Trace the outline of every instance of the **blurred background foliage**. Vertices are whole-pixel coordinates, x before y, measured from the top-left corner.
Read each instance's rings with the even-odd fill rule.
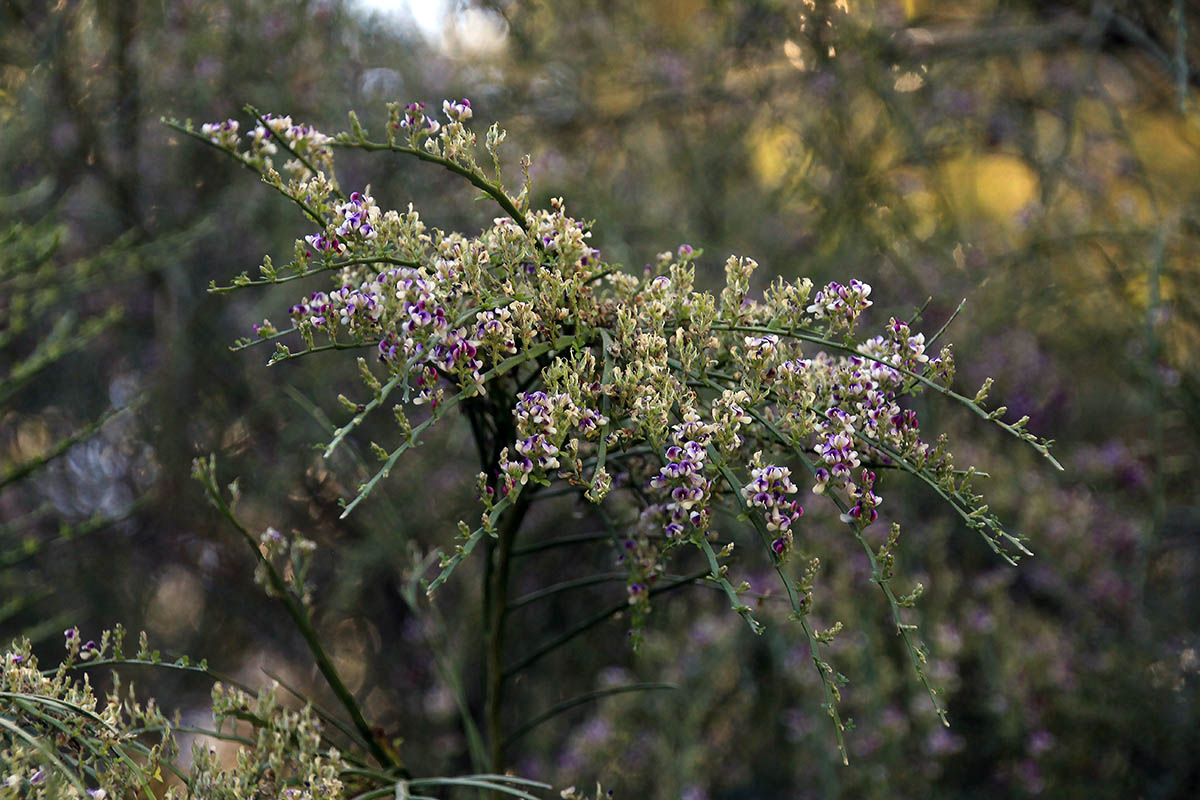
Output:
[[[817,588],[817,616],[848,625],[830,657],[846,676],[852,767],[838,766],[815,679],[777,596],[759,598],[771,630],[755,639],[706,587],[688,588],[656,606],[644,654],[631,656],[620,620],[590,629],[577,647],[542,658],[515,685],[525,718],[581,692],[634,679],[674,681],[683,691],[610,697],[534,729],[509,754],[517,773],[567,784],[600,778],[619,795],[669,798],[898,797],[1192,797],[1200,788],[1200,530],[1195,455],[1200,445],[1200,233],[1196,213],[1200,182],[1200,9],[1187,2],[625,0],[357,3],[251,0],[5,0],[0,9],[0,230],[11,231],[0,257],[4,348],[0,475],[54,454],[56,443],[140,397],[140,405],[22,479],[4,482],[0,496],[0,634],[34,633],[51,657],[66,620],[87,632],[118,621],[253,682],[270,670],[305,688],[319,682],[282,613],[253,589],[250,565],[187,477],[191,457],[215,451],[229,477],[243,475],[243,517],[318,539],[320,624],[349,683],[409,763],[447,774],[469,766],[456,702],[479,706],[477,583],[464,571],[429,605],[405,602],[413,565],[473,513],[473,455],[465,427],[437,434],[356,518],[338,523],[338,503],[367,473],[367,441],[327,462],[310,448],[344,418],[333,400],[352,380],[352,365],[312,358],[264,369],[265,350],[230,354],[224,344],[297,300],[289,290],[216,296],[203,292],[309,232],[291,208],[236,167],[161,127],[160,115],[224,120],[246,102],[334,131],[355,107],[369,129],[382,123],[384,102],[470,96],[478,119],[508,126],[510,160],[532,153],[535,203],[563,195],[573,214],[598,221],[594,241],[607,259],[636,268],[683,241],[705,249],[711,287],[728,252],[754,256],[770,275],[870,281],[877,325],[924,305],[925,329],[936,330],[964,297],[968,305],[951,329],[965,394],[994,376],[993,397],[1057,444],[1066,474],[937,404],[918,410],[991,478],[988,499],[1038,553],[1015,570],[1001,564],[916,484],[888,492],[888,518],[906,526],[897,581],[925,583],[921,626],[953,725],[941,729],[908,668],[860,557],[812,503],[803,530],[826,565]],[[338,174],[348,188],[369,183],[384,207],[414,201],[434,226],[477,230],[493,213],[449,177],[423,165],[343,157]],[[545,547],[552,538],[602,530],[590,512],[561,499],[536,510],[528,541],[529,590],[613,568],[608,544]],[[618,579],[515,610],[512,638],[527,650],[624,594]],[[206,706],[207,687],[136,675],[186,716]],[[54,336],[72,344],[31,381],[20,370]]]

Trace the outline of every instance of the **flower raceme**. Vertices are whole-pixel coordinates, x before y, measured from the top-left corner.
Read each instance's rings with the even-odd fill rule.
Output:
[[[796,500],[788,500],[787,495],[797,493],[797,487],[791,480],[790,468],[783,466],[767,465],[754,468],[751,474],[753,480],[740,490],[746,504],[752,507],[764,509],[767,530],[779,533],[771,545],[773,551],[781,558],[792,544],[791,526],[803,513],[803,509]]]

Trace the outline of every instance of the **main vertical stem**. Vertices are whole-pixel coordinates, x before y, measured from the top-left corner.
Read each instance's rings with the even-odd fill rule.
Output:
[[[504,518],[498,533],[498,538],[491,550],[491,559],[485,580],[485,608],[487,632],[485,662],[486,697],[485,714],[490,750],[491,771],[498,774],[503,771],[503,732],[502,723],[504,668],[504,634],[511,556],[516,536],[528,508],[528,503],[522,495]]]

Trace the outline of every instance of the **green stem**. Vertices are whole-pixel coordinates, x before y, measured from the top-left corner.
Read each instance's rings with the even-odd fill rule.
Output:
[[[945,489],[927,471],[912,464],[896,451],[881,443],[857,433],[855,437],[894,460],[894,466],[863,464],[872,468],[892,468],[908,472],[926,484],[961,516],[969,528],[978,530],[990,548],[1010,565],[1016,566],[1017,559],[1005,552],[985,529],[996,531],[996,536],[1007,540],[1023,554],[1033,556],[1032,552],[1016,537],[1004,530],[994,516],[986,514],[987,506],[970,501],[953,488]],[[719,390],[723,388],[711,379],[716,378],[733,382],[736,378],[713,370],[708,370],[707,377],[694,376],[687,381],[687,385]],[[803,459],[807,455],[758,412],[751,412],[751,416],[762,424],[783,445],[792,449]],[[772,398],[772,390],[767,390],[764,396]],[[973,474],[986,477],[987,473],[976,472]],[[954,474],[967,474],[955,469]],[[668,363],[675,364],[679,363],[669,359]]]
[[[321,707],[277,673],[262,667],[262,672],[281,686],[300,702],[310,706],[315,714],[321,719],[329,723],[352,741],[356,741],[355,732],[351,730],[331,713]]]
[[[284,149],[290,155],[297,160],[314,176],[318,175],[318,170],[307,158],[292,147],[284,136],[276,133],[271,127],[256,107],[248,104],[243,109],[252,115],[268,134],[273,142]],[[337,178],[331,173],[330,179],[333,190],[340,200],[346,201],[346,196],[337,185]],[[329,169],[332,173],[332,165]]]
[[[512,611],[541,599],[566,591],[612,581],[625,579],[627,574],[620,572],[609,572],[596,574],[558,583],[542,589],[534,591],[508,603],[508,610]],[[611,538],[605,533],[604,538]],[[510,552],[510,556],[516,554]]]
[[[266,179],[266,175],[253,164],[246,160],[245,155],[229,149],[212,141],[207,137],[183,124],[162,117],[161,122],[167,126],[204,144],[214,148],[231,157],[235,161],[256,174],[280,194],[299,207],[312,222],[322,228],[327,224],[318,212],[302,200],[288,193],[284,187]],[[276,140],[282,141],[281,137]]]
[[[731,608],[746,620],[752,632],[757,635],[761,635],[765,631],[765,626],[753,617],[750,607],[741,600],[736,590],[724,575],[725,569],[719,564],[717,556],[703,533],[696,536],[696,545],[704,554],[710,570],[708,577],[723,590],[731,604]]]
[[[137,499],[114,517],[106,517],[98,513],[78,525],[62,527],[56,537],[45,541],[29,540],[16,547],[0,552],[0,568],[9,568],[36,557],[51,546],[73,541],[88,535],[100,532],[132,517],[150,503],[151,495],[147,494]]]
[[[429,418],[412,428],[407,440],[394,450],[376,474],[361,487],[357,496],[347,505],[339,518],[345,519],[357,505],[365,499],[382,479],[388,475],[401,455],[406,451],[417,444],[419,434],[442,418],[465,398],[465,393],[461,392],[444,400]],[[581,341],[582,337],[578,334],[574,336],[562,336],[552,341],[542,342],[517,355],[511,357],[498,364],[482,375],[480,383],[484,384],[547,352],[561,349]],[[446,571],[430,588],[439,584],[450,574]],[[455,558],[454,564],[461,558]]]
[[[520,725],[504,740],[503,745],[507,747],[542,723],[547,721],[560,714],[584,704],[606,697],[618,694],[639,691],[668,690],[679,690],[676,685],[664,683],[639,683],[606,688],[589,692],[559,703],[542,713]]]
[[[764,528],[761,519],[747,507],[741,493],[741,483],[731,469],[718,460],[714,460],[741,512],[751,521],[768,553],[777,574],[784,586],[793,612],[793,619],[799,623],[808,643],[811,657],[823,685],[826,709],[833,723],[838,750],[844,765],[848,765],[848,756],[844,741],[845,724],[841,720],[837,705],[841,695],[830,675],[834,669],[820,658],[819,641],[807,617],[809,609],[802,606],[792,583],[783,572],[781,564],[771,548],[771,537]]]
[[[198,474],[203,480],[211,500],[217,508],[239,532],[264,568],[272,590],[279,596],[289,616],[305,641],[316,662],[318,669],[339,701],[347,711],[356,730],[372,754],[383,766],[392,768],[398,776],[409,777],[408,770],[381,745],[368,724],[357,701],[344,682],[322,644],[308,613],[292,594],[283,578],[262,553],[255,538],[235,515],[220,493],[215,476],[215,460],[211,456],[206,465],[199,465]]]
[[[977,529],[991,549],[1007,563],[1012,566],[1017,566],[1017,557],[1009,555],[985,529],[990,528],[996,531],[996,535],[1011,543],[1021,554],[1030,556],[1035,555],[1017,537],[998,527],[989,525],[985,519],[980,519],[978,514],[952,489],[948,490],[942,486],[925,471],[910,463],[901,453],[881,442],[856,432],[855,437],[893,460],[898,468],[916,477],[928,486],[962,518],[970,528]],[[786,442],[786,437],[772,426],[768,428],[782,441]],[[796,448],[797,454],[804,458],[803,454]],[[837,498],[830,495],[836,502]]]
[[[528,667],[549,653],[590,629],[602,623],[611,617],[630,608],[626,599],[610,607],[601,611],[532,651],[518,661],[505,668],[502,675],[506,678]],[[673,581],[650,589],[649,593],[652,597],[690,584],[710,574],[709,567],[700,570]]]
[[[938,692],[930,682],[924,668],[924,656],[911,635],[917,626],[903,622],[899,602],[889,584],[890,578],[883,574],[874,551],[864,538],[862,526],[852,522],[847,524],[852,530],[868,560],[874,582],[878,584],[888,603],[897,632],[901,636],[908,652],[915,673],[925,689],[943,726],[950,727],[945,709],[937,698]],[[788,446],[787,439],[780,430],[757,412],[751,411],[751,416],[773,435],[783,446]],[[839,497],[828,490],[825,495],[835,504],[844,519],[848,517],[848,505]],[[797,447],[793,450],[811,474],[816,475],[816,466]],[[911,472],[919,477],[918,472]]]
[[[89,318],[78,325],[74,312],[68,312],[62,315],[47,335],[41,339],[36,348],[27,358],[12,367],[7,377],[0,381],[0,403],[5,403],[35,377],[63,358],[84,348],[101,333],[121,318],[122,310],[117,307],[112,307],[101,315]]]
[[[608,418],[611,411],[611,396],[606,392],[601,399],[601,413],[606,421],[600,429],[592,483],[595,484],[597,478],[605,468],[605,463],[607,455],[609,428],[611,422]],[[602,386],[607,388],[612,382],[612,356],[610,352],[612,345],[611,338],[607,329],[601,329],[601,348],[603,361]],[[597,497],[596,502],[603,498]],[[590,489],[588,495],[593,494]]]
[[[388,151],[406,154],[427,162],[437,164],[445,169],[462,177],[489,196],[525,231],[530,232],[529,224],[525,216],[517,207],[514,202],[500,186],[487,180],[481,175],[451,160],[430,153],[420,149],[394,144],[365,141],[355,142],[333,142],[334,146],[351,147],[369,151]]]
[[[0,728],[5,728],[15,737],[25,740],[30,748],[41,753],[59,772],[64,778],[82,794],[87,792],[81,777],[57,757],[55,750],[46,740],[34,736],[6,717],[0,714]]]
[[[954,321],[964,308],[967,301],[964,298],[941,327],[938,330],[926,343],[926,347],[931,347],[942,335]]]
[[[316,275],[341,269],[347,266],[373,264],[377,263],[414,268],[421,267],[423,262],[381,255],[374,255],[325,263],[320,266],[305,270],[293,264],[280,268],[297,270],[294,274],[278,277],[258,279],[251,279],[243,275],[246,280],[236,279],[233,284],[226,286],[217,286],[214,281],[208,288],[208,293],[227,293],[248,287],[281,284],[303,279]]]
[[[76,444],[89,438],[108,422],[115,417],[141,405],[144,400],[140,399],[121,408],[107,411],[94,421],[56,443],[47,453],[32,459],[4,473],[0,478],[0,489],[5,487],[25,477],[66,452]]]
[[[514,549],[511,555],[515,557],[528,555],[554,548],[576,544],[600,541],[611,541],[612,536],[607,532],[601,533],[580,534],[550,539],[539,542],[520,548]],[[537,494],[533,499],[538,499]]]
[[[529,505],[527,498],[519,497],[508,513],[498,533],[498,540],[492,550],[492,565],[485,590],[485,602],[488,614],[487,621],[485,661],[486,698],[485,713],[489,744],[491,769],[498,773],[503,771],[503,736],[502,719],[504,692],[504,673],[503,666],[505,623],[507,612],[507,596],[513,544]]]

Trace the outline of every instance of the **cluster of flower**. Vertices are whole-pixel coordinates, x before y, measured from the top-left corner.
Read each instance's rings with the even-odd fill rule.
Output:
[[[448,329],[445,334],[432,348],[429,353],[429,365],[448,375],[457,376],[460,387],[472,387],[480,393],[485,393],[481,372],[483,361],[478,356],[478,341],[468,337],[468,332],[466,328]]]
[[[859,455],[855,447],[855,432],[854,424],[856,417],[835,406],[828,409],[816,425],[818,440],[816,447],[817,454],[824,465],[816,470],[815,477],[816,483],[813,488],[814,494],[823,494],[831,482],[836,486],[843,487],[850,481],[852,470],[860,465]]]
[[[512,320],[512,314],[508,308],[502,307],[497,309],[480,311],[476,316],[475,338],[488,349],[493,360],[497,360],[503,355],[509,355],[517,352],[515,340],[516,334]]]
[[[333,158],[331,146],[333,138],[320,132],[311,126],[294,124],[290,116],[277,116],[269,113],[262,116],[262,122],[246,135],[250,149],[238,157],[264,171],[273,169],[272,157],[278,153],[277,141],[282,141],[290,152],[296,155],[285,162],[284,169],[298,178],[305,179],[314,176],[314,170],[329,169]],[[237,120],[230,119],[217,123],[204,123],[199,130],[212,144],[235,153],[238,151],[240,125]]]
[[[725,265],[726,285],[718,296],[694,288],[696,250],[687,245],[659,255],[640,276],[610,269],[590,242],[588,225],[569,216],[560,197],[541,210],[526,210],[475,167],[465,124],[474,114],[469,100],[444,101],[445,126],[427,116],[423,104],[391,105],[391,130],[406,130],[413,148],[422,140],[422,155],[461,173],[463,168],[509,212],[475,237],[424,229],[415,212],[381,211],[366,189],[343,200],[321,174],[285,189],[326,223],[299,246],[295,270],[307,271],[315,250],[325,268],[340,268],[337,290],[316,293],[292,308],[292,318],[311,348],[315,329],[334,337],[344,328],[359,343],[375,346],[388,370],[406,380],[415,376],[418,402],[438,406],[446,384],[456,384],[462,399],[491,391],[491,377],[515,369],[522,379],[505,385],[518,435],[503,448],[492,490],[509,497],[516,488],[567,478],[598,503],[614,484],[629,489],[646,531],[657,530],[657,541],[690,542],[708,537],[713,503],[739,489],[749,508],[763,516],[777,556],[789,554],[801,506],[787,496],[798,490],[782,460],[806,461],[815,474],[813,493],[834,495],[858,528],[878,519],[875,464],[922,471],[930,463],[931,448],[922,441],[916,413],[900,406],[900,398],[929,380],[948,382],[954,371],[950,350],[931,360],[924,335],[893,318],[883,334],[856,344],[850,338],[861,315],[872,305],[869,283],[830,283],[815,292],[809,279],[773,283],[759,300],[750,296],[755,260],[730,256]],[[660,559],[674,547],[653,545],[648,532],[628,558],[631,600],[643,604]],[[543,353],[556,365],[569,348],[588,355],[573,368],[570,390],[553,383]],[[630,458],[626,453],[636,445],[660,457]],[[771,453],[768,464],[744,456],[753,450]],[[372,256],[399,267],[378,272]],[[489,150],[504,137],[494,129],[488,136]],[[595,456],[591,476],[581,469],[588,456]]]
[[[562,198],[551,198],[551,209],[537,211],[531,219],[531,234],[538,241],[543,252],[554,265],[568,273],[593,267],[598,263],[600,252],[589,246],[586,240],[591,238],[591,234],[582,221],[573,219],[565,213],[565,205]]]
[[[671,427],[673,444],[665,452],[667,462],[648,483],[648,488],[666,492],[670,499],[660,507],[668,520],[664,533],[670,538],[683,537],[688,530],[703,532],[707,530],[711,514],[708,503],[713,491],[713,482],[706,474],[708,453],[707,447],[713,438],[714,425],[703,422],[694,409],[683,412],[683,421]]]
[[[65,646],[70,657],[85,661],[91,660],[99,655],[99,649],[94,639],[81,643],[78,629],[73,627],[64,631],[64,638]]]
[[[921,370],[928,361],[923,335],[892,319],[887,335],[874,337],[859,347],[860,355],[835,358],[822,352],[805,359],[797,341],[774,332],[742,336],[736,348],[680,328],[671,338],[662,330],[691,316],[696,325],[713,300],[692,287],[691,247],[663,254],[628,303],[621,302],[632,287],[624,275],[609,276],[613,292],[597,292],[583,281],[603,266],[583,224],[567,216],[561,199],[528,217],[528,234],[511,218],[500,218],[477,239],[399,231],[396,212],[381,213],[369,193],[355,193],[346,202],[329,204],[327,229],[305,240],[319,251],[347,252],[347,240],[368,252],[405,250],[433,263],[432,267],[390,269],[328,293],[319,292],[291,309],[294,321],[320,328],[339,324],[358,336],[374,339],[386,364],[418,375],[419,401],[429,401],[440,378],[452,378],[467,393],[486,391],[481,371],[553,332],[569,312],[579,325],[616,317],[623,358],[608,392],[617,400],[616,415],[634,422],[649,441],[679,413],[684,421],[670,429],[674,443],[666,451],[666,461],[645,484],[670,496],[651,516],[662,516],[667,537],[680,537],[687,528],[705,530],[715,485],[706,472],[709,443],[715,443],[726,457],[734,458],[746,440],[741,430],[752,422],[746,408],[776,401],[782,409],[781,427],[814,440],[809,446],[817,459],[815,494],[837,487],[852,504],[862,493],[876,501],[856,520],[873,521],[879,496],[851,479],[874,442],[919,461],[924,452],[914,414],[895,403],[906,372]],[[824,286],[802,313],[798,311],[811,291],[811,282],[778,283],[760,303],[747,297],[754,260],[729,258],[717,322],[753,326],[824,321],[847,332],[870,303],[871,286],[859,281]],[[500,466],[506,488],[552,477],[568,432],[533,429],[506,450]],[[741,381],[712,398],[708,421],[694,411],[698,397],[671,376],[670,359],[693,361],[699,352],[738,364]],[[790,550],[792,511],[753,503],[767,512],[768,530],[782,531],[773,548],[781,554]],[[523,394],[514,411],[519,428],[540,425],[543,392]],[[559,394],[560,412],[577,417],[579,432],[595,432],[594,413]],[[447,320],[474,308],[474,325],[454,328]],[[424,119],[419,105],[408,106],[406,119],[410,128]],[[485,291],[489,282],[505,302],[495,305]],[[448,103],[445,110],[458,114],[470,105]],[[339,279],[363,277],[348,266]]]
[[[282,575],[288,590],[293,592],[303,605],[308,606],[312,601],[312,588],[306,581],[316,547],[316,542],[301,536],[286,537],[273,527],[269,527],[259,536],[259,551],[262,557],[256,566],[254,578],[256,584],[260,585],[268,596],[276,597],[276,591],[269,577],[269,572],[273,569]]]
[[[240,122],[231,118],[219,123],[206,123],[201,126],[201,133],[217,146],[228,149],[233,149],[237,147]]]
[[[453,101],[449,99],[444,100],[442,105],[443,113],[454,122],[464,123],[471,119],[473,115],[471,104],[469,99],[464,98],[457,101]]]
[[[761,385],[768,385],[774,381],[775,375],[775,366],[780,350],[780,338],[772,333],[760,337],[750,336],[745,337],[744,342],[745,348],[743,352],[744,363],[750,371],[754,382]]]
[[[877,475],[873,471],[864,470],[861,475],[859,483],[849,485],[848,492],[854,503],[848,514],[852,519],[860,520],[869,525],[879,517],[876,508],[883,500],[873,491]]]
[[[817,293],[813,303],[805,309],[817,320],[827,320],[832,330],[851,332],[860,314],[873,304],[868,298],[872,290],[870,285],[857,280],[851,280],[846,286],[833,281]]]
[[[378,273],[354,286],[348,284],[330,292],[316,292],[288,310],[295,324],[325,327],[336,321],[357,335],[379,337],[379,351],[383,361],[394,361],[399,348],[410,357],[423,349],[433,336],[440,336],[448,327],[442,293],[434,280],[422,271],[409,268],[395,268]]]
[[[677,543],[672,541],[660,542],[664,525],[666,512],[661,504],[648,506],[640,515],[638,530],[622,541],[622,548],[617,557],[617,562],[627,573],[626,586],[628,603],[635,608],[635,614],[645,614],[649,609],[649,591],[664,569],[663,562],[666,555]]]
[[[312,249],[320,253],[337,256],[344,254],[351,248],[357,248],[378,237],[378,227],[381,214],[372,196],[354,191],[347,201],[333,208],[333,218],[325,229],[319,233],[307,235],[304,240]]]
[[[578,411],[568,394],[561,392],[550,396],[540,390],[520,394],[514,410],[518,438],[513,447],[517,455],[515,459],[510,459],[507,447],[501,452],[500,470],[505,479],[501,489],[506,495],[517,485],[524,485],[532,476],[535,480],[542,479],[560,466],[557,456],[566,431],[560,431],[560,427],[569,426],[578,418]]]
[[[753,420],[746,411],[750,400],[748,393],[742,390],[724,389],[719,397],[713,399],[711,405],[711,418],[713,422],[714,443],[727,457],[737,453],[744,441],[744,437],[740,433],[742,426],[751,424]]]
[[[796,493],[798,487],[792,482],[790,468],[783,466],[765,465],[752,469],[752,480],[740,490],[748,506],[765,509],[767,530],[779,532],[779,536],[772,542],[772,550],[781,557],[788,551],[792,542],[791,526],[804,512],[798,501],[788,499],[787,495]],[[756,461],[761,455],[756,454]]]
[[[328,747],[322,740],[322,723],[310,705],[297,710],[288,709],[277,699],[278,683],[253,696],[240,689],[217,682],[212,689],[213,715],[219,731],[224,720],[255,719],[258,727],[255,748],[241,750],[236,768],[230,771],[214,748],[196,747],[193,756],[192,792],[199,796],[210,796],[205,790],[212,790],[212,796],[229,797],[250,797],[267,794],[287,800],[312,800],[341,797],[344,786],[340,776],[347,766],[337,749]]]
[[[424,103],[415,102],[404,106],[404,117],[394,124],[396,129],[407,131],[414,137],[421,135],[430,136],[437,134],[441,126],[437,120],[424,114]],[[469,111],[469,101],[467,107]]]

